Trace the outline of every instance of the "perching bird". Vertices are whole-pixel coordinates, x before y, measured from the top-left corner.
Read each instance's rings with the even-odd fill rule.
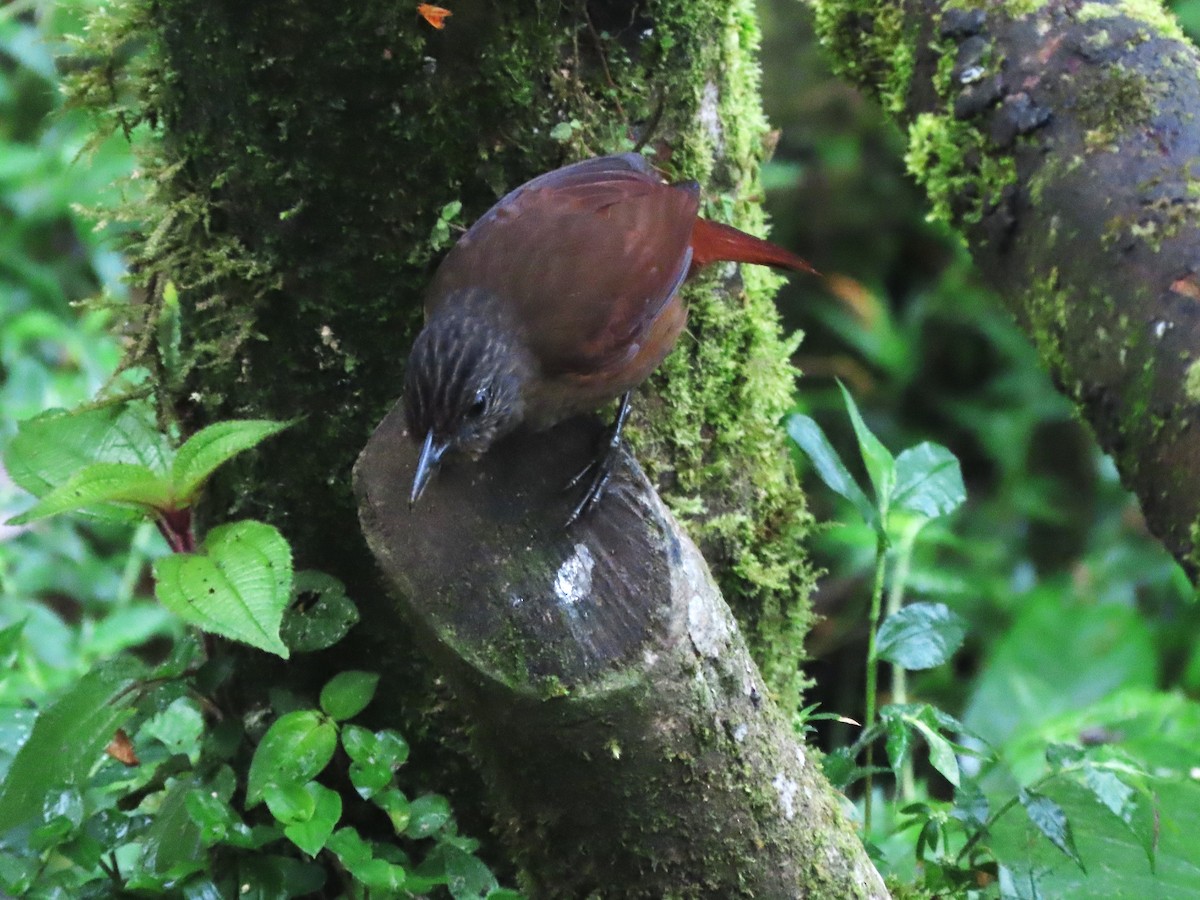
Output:
[[[640,154],[628,153],[583,161],[539,176],[506,195],[463,235],[436,271],[425,302],[426,323],[411,350],[404,387],[409,434],[423,443],[409,502],[415,503],[447,451],[478,459],[499,438],[523,424],[541,430],[620,396],[621,404],[607,450],[595,462],[592,482],[571,517],[573,522],[601,493],[608,475],[608,457],[617,445],[632,391],[652,373],[675,345],[688,316],[678,293],[687,276],[713,261],[729,260],[814,272],[806,261],[775,245],[700,216],[698,183],[665,184]]]

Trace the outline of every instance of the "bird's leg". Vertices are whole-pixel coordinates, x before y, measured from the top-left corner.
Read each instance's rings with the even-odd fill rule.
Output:
[[[622,430],[630,412],[632,390],[622,395],[616,417],[602,446],[599,447],[594,458],[567,483],[567,490],[573,488],[590,475],[588,486],[582,497],[571,513],[564,526],[569,527],[577,521],[600,499],[612,473],[612,468],[621,440]]]

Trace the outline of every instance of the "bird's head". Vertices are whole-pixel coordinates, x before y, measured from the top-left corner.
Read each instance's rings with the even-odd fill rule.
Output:
[[[410,435],[423,443],[409,503],[415,503],[446,453],[453,451],[478,459],[498,439],[513,430],[521,422],[524,410],[521,388],[529,374],[525,355],[513,339],[512,332],[496,321],[467,305],[441,310],[428,321],[414,343],[408,363],[405,382],[405,404]]]

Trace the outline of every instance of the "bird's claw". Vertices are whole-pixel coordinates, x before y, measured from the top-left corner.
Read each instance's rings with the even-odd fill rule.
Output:
[[[591,475],[590,482],[582,497],[573,509],[564,526],[569,528],[600,500],[611,477],[616,457],[620,447],[622,430],[629,413],[631,395],[628,392],[622,396],[615,421],[609,431],[607,439],[592,460],[572,478],[568,482],[564,490],[570,491]]]

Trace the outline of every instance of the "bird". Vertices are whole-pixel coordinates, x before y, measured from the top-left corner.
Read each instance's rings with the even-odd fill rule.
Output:
[[[477,460],[498,440],[520,426],[541,430],[619,398],[618,411],[608,437],[592,464],[569,483],[591,480],[568,520],[569,526],[601,498],[630,408],[632,390],[648,378],[673,348],[685,326],[688,312],[678,292],[688,277],[715,261],[748,262],[816,274],[809,262],[774,244],[698,215],[701,189],[697,182],[666,183],[642,154],[632,152],[588,159],[542,174],[505,195],[466,231],[446,255],[433,276],[424,301],[425,322],[412,347],[405,372],[404,401],[409,434],[421,445],[409,502],[415,505],[448,452]]]

